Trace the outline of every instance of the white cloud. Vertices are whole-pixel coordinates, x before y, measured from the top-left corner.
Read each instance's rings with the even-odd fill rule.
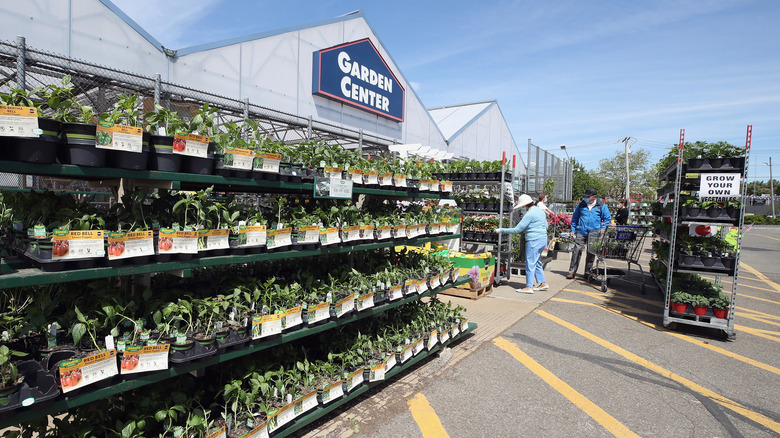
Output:
[[[198,28],[195,24],[217,7],[222,0],[167,0],[163,1],[153,0],[112,0],[113,3],[164,46],[169,48],[176,49],[187,47],[192,45],[193,36],[200,33]]]

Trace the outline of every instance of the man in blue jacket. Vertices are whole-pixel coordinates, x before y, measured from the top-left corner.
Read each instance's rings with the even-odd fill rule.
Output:
[[[610,224],[611,218],[607,205],[597,198],[597,190],[590,188],[586,190],[581,202],[577,204],[574,210],[571,223],[571,232],[576,237],[574,241],[575,245],[571,255],[571,260],[568,274],[566,278],[573,279],[578,269],[581,257],[581,252],[587,249],[587,241],[589,232],[595,230],[601,230]],[[587,252],[585,264],[585,271],[583,276],[586,281],[590,280],[595,255]]]

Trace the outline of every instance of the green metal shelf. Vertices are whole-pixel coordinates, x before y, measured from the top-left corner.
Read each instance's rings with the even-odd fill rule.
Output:
[[[459,342],[466,334],[470,333],[477,328],[477,323],[469,322],[468,327],[458,338],[449,340],[445,345],[438,343],[430,350],[424,351],[413,357],[403,364],[396,365],[393,369],[386,373],[385,380],[367,383],[365,383],[361,386],[340,399],[325,405],[318,405],[314,410],[284,426],[278,433],[273,433],[275,438],[285,437],[299,430],[305,426],[323,417],[343,405],[350,402],[365,393],[381,385],[385,384],[391,379],[398,375],[407,371],[420,362],[433,354],[437,353],[446,345],[450,345],[455,342]]]
[[[396,241],[390,241],[339,247],[327,247],[311,250],[294,250],[269,253],[204,257],[186,261],[177,261],[154,263],[143,265],[129,265],[117,267],[104,267],[56,272],[44,272],[37,268],[21,268],[13,272],[0,275],[0,289],[86,280],[119,276],[135,275],[225,265],[255,262],[270,260],[299,258],[327,254],[336,254],[406,245],[415,245],[438,241],[455,239],[460,238],[460,234],[453,234]],[[19,260],[6,259],[3,268],[3,273],[7,266],[13,267],[21,265]]]
[[[419,294],[406,296],[399,300],[385,303],[344,317],[311,327],[305,327],[267,339],[261,339],[255,343],[247,344],[245,348],[231,350],[196,361],[181,364],[163,371],[142,374],[130,379],[121,381],[110,386],[89,391],[88,387],[73,395],[66,395],[48,405],[34,405],[14,411],[12,418],[0,422],[0,430],[8,427],[58,413],[111,396],[216,365],[300,339],[379,314],[396,307],[440,292],[468,282],[468,277],[450,284]],[[470,323],[469,330],[473,330],[477,326]]]
[[[186,173],[166,172],[150,170],[130,170],[114,168],[92,168],[83,166],[59,164],[41,164],[6,161],[0,161],[0,172],[58,177],[68,177],[85,180],[111,180],[124,178],[128,179],[171,182],[171,189],[195,189],[213,186],[219,191],[264,192],[284,192],[313,193],[313,182],[298,183],[281,181],[259,180],[249,178],[227,177],[216,175],[205,175]],[[378,189],[355,186],[353,190],[353,194],[371,194],[392,197],[406,197],[444,199],[450,198],[450,194],[434,193],[413,193],[405,191]]]

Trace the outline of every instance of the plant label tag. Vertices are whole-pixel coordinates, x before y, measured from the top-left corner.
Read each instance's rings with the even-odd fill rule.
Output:
[[[281,320],[281,325],[283,330],[289,329],[297,326],[303,324],[302,315],[302,307],[296,307],[287,310]]]
[[[317,396],[317,392],[316,390],[302,397],[302,398],[295,402],[294,409],[295,416],[297,417],[305,413],[314,408],[318,406]]]
[[[452,326],[451,331],[452,335],[451,335],[453,338],[459,335],[460,333],[460,325],[456,323]]]
[[[333,383],[330,385],[323,389],[322,398],[323,404],[326,404],[332,401],[336,400],[344,396],[343,385],[344,381],[342,380]]]
[[[377,240],[382,240],[389,239],[393,237],[393,228],[390,224],[386,226],[382,226],[378,228],[377,227],[376,233],[377,231]]]
[[[385,363],[385,372],[389,371],[395,366],[397,362],[396,357],[396,353],[392,353],[386,358]]]
[[[140,127],[113,124],[100,119],[96,128],[96,148],[109,149],[127,152],[142,153],[142,139],[143,129]]]
[[[393,286],[390,289],[389,298],[391,301],[399,299],[403,297],[403,287],[401,284]]]
[[[324,175],[326,178],[337,179],[342,179],[342,169],[337,167],[332,167],[328,168],[323,166],[324,168]]]
[[[363,374],[364,368],[361,367],[350,375],[347,380],[347,390],[348,392],[354,389],[360,385],[364,382],[364,378]]]
[[[281,319],[283,315],[279,314],[270,314],[272,315],[256,316],[252,316],[252,339],[254,340],[273,335],[280,334],[282,330]]]
[[[284,228],[267,233],[267,245],[269,249],[281,248],[282,247],[289,246],[292,244],[291,235],[291,228]]]
[[[269,436],[266,422],[263,423],[255,427],[243,436],[243,438],[268,438]]]
[[[424,338],[420,338],[417,342],[413,344],[413,354],[416,355],[423,351],[425,347],[424,342]]]
[[[394,183],[395,187],[400,187],[405,188],[407,187],[406,176],[407,175],[395,175],[394,179]]]
[[[353,226],[342,229],[342,241],[347,242],[359,239],[360,227],[358,226]]]
[[[208,153],[208,147],[210,139],[208,136],[204,136],[193,134],[182,135],[175,132],[173,144],[173,153],[189,156],[202,158],[206,158]]]
[[[37,137],[40,136],[34,132],[40,131],[38,123],[38,113],[36,107],[27,107],[0,105],[0,136],[29,137]]]
[[[468,321],[466,320],[462,320],[460,324],[461,332],[466,332],[468,329]]]
[[[441,181],[441,191],[444,192],[452,192],[452,189],[453,185],[452,181]]]
[[[460,268],[456,268],[452,270],[452,275],[451,273],[452,280],[453,282],[457,281],[460,276]]]
[[[389,187],[393,186],[393,174],[391,173],[384,173],[386,174],[379,175],[378,178],[379,185]]]
[[[431,288],[434,289],[435,289],[441,286],[440,277],[441,276],[435,276],[430,279],[431,284]]]
[[[293,404],[288,404],[288,405],[280,409],[279,413],[276,415],[277,425],[278,427],[282,427],[290,422],[295,419],[295,416]],[[270,433],[272,430],[269,430]],[[269,423],[270,426],[270,420]]]
[[[320,230],[319,226],[310,226],[308,227],[302,227],[298,229],[298,243],[316,243],[320,241]]]
[[[337,317],[340,317],[353,311],[355,307],[355,296],[356,295],[352,294],[347,297],[341,300],[335,304],[336,314]]]
[[[226,229],[199,230],[199,240],[201,238],[205,239],[205,248],[200,248],[200,241],[199,244],[199,249],[208,251],[218,249],[225,249],[229,248],[229,229],[225,228]]]
[[[67,231],[56,229],[52,236],[52,260],[65,260],[89,258],[101,258],[105,256],[104,235],[104,231]]]
[[[61,362],[59,366],[60,384],[64,393],[83,387],[102,380],[108,379],[118,374],[116,356],[118,352],[114,349],[106,351],[85,357],[86,358],[69,360]]]
[[[225,438],[227,437],[226,432],[226,427],[223,426],[223,427],[213,430],[210,434],[206,435],[206,438]]]
[[[229,146],[225,148],[225,152],[217,159],[216,168],[242,170],[252,170],[255,156],[255,152],[249,149],[235,148]]]
[[[267,239],[266,225],[256,225],[254,226],[241,226],[239,232],[239,246],[256,247],[266,245]],[[241,238],[242,235],[246,237]]]
[[[325,246],[340,243],[339,232],[338,227],[331,227],[333,228],[328,228],[320,231],[320,242],[322,246]]]
[[[437,330],[433,330],[430,334],[427,346],[427,348],[429,351],[437,344],[438,338],[438,332]]]
[[[439,192],[440,189],[439,180],[431,180],[429,183],[429,191],[434,192]]]
[[[330,309],[330,302],[324,302],[308,309],[308,316],[307,320],[309,325],[325,320],[329,319],[330,315],[329,311]]]
[[[111,335],[109,335],[105,337],[105,345],[107,350],[110,350],[115,348],[114,341],[114,337]]]
[[[405,295],[409,295],[417,293],[417,284],[416,280],[412,279],[405,281],[406,291]]]
[[[365,183],[369,185],[378,185],[378,171],[369,171],[364,173],[365,177]]]
[[[358,297],[358,311],[360,311],[374,307],[374,293],[369,293],[362,296]]]
[[[363,184],[363,172],[358,169],[354,169],[349,171],[349,173],[353,182],[353,184]]]
[[[121,232],[108,234],[108,259],[113,260],[154,255],[154,243],[152,231],[145,231],[141,232]]]
[[[378,381],[385,380],[386,371],[384,362],[379,364],[370,367],[369,382],[373,382]]]
[[[403,349],[401,353],[401,363],[403,363],[410,359],[413,355],[413,347],[415,346],[410,344]]]
[[[253,170],[261,172],[272,173],[279,173],[279,169],[281,161],[281,155],[279,154],[266,153],[255,157],[253,164]]]
[[[441,332],[440,333],[439,338],[440,336],[440,342],[443,344],[449,340],[450,338],[450,334],[449,330],[445,330]]]
[[[417,294],[421,294],[427,291],[428,289],[428,283],[426,279],[421,279],[417,284]]]
[[[158,248],[161,254],[163,253],[176,254],[180,253],[187,254],[197,254],[198,248],[198,231],[171,231],[170,235],[166,230],[161,230],[159,235]]]
[[[168,369],[168,356],[170,344],[162,344],[164,345],[144,346],[127,346],[121,360],[121,375],[132,374],[144,372],[164,370]]]

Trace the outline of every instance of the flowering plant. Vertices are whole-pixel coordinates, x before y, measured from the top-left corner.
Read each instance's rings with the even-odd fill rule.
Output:
[[[571,228],[571,216],[563,213],[557,213],[549,217],[548,222],[548,235],[562,243],[567,242],[571,242],[574,240],[570,237],[563,237],[561,233],[568,233]]]

